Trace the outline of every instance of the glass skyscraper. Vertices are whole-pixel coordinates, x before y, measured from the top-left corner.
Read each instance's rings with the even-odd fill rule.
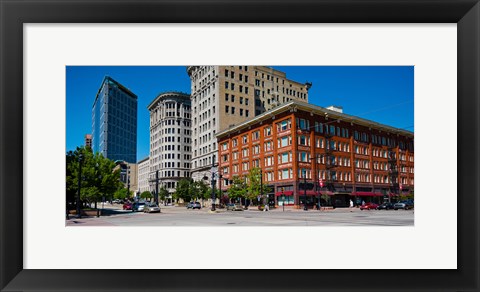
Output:
[[[136,163],[137,141],[137,96],[128,89],[110,77],[106,76],[103,80],[94,101],[92,111],[92,144],[94,152],[100,152],[105,157],[112,160],[122,160],[131,163]]]

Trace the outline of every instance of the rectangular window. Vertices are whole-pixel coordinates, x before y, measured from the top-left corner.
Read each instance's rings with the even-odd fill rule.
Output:
[[[227,150],[228,148],[228,142],[224,142],[226,143],[222,143],[222,150]]]
[[[267,151],[272,151],[273,149],[273,142],[271,141],[267,141],[269,142],[265,142],[264,147],[266,152]]]
[[[234,114],[235,114],[235,107],[231,107],[231,113]]]
[[[297,128],[301,129],[302,130],[309,130],[310,126],[309,128],[309,120],[297,118]]]
[[[229,113],[229,106],[227,106],[229,105],[225,106],[225,112],[228,113]]]
[[[278,123],[277,124],[277,130],[280,131],[284,131],[290,129],[291,124],[290,120],[286,120],[282,121]]]
[[[271,134],[271,127],[266,127],[264,130],[264,136],[270,136]]]
[[[249,115],[249,110],[246,110],[245,112],[245,116],[248,117]]]
[[[254,141],[260,139],[260,131],[256,131],[252,133],[252,141]]]
[[[265,157],[264,162],[265,160],[265,166],[272,166],[273,164],[273,156],[269,156]]]
[[[292,156],[292,152],[285,152],[278,155],[278,163],[280,164],[287,163],[291,162]]]
[[[278,139],[278,147],[285,147],[291,145],[291,136],[285,136],[283,137]]]

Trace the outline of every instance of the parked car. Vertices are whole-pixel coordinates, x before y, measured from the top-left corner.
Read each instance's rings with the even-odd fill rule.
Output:
[[[394,204],[392,203],[384,203],[380,205],[377,208],[377,210],[383,210],[381,209],[388,210],[394,209]]]
[[[132,210],[133,204],[129,202],[127,202],[123,204],[123,210]]]
[[[360,206],[360,210],[368,210],[375,209],[373,210],[377,209],[378,206],[379,205],[371,202],[369,202],[364,205]]]
[[[227,209],[227,211],[243,211],[244,209],[241,205],[230,203],[226,205]]]
[[[186,209],[201,209],[201,204],[198,202],[189,202],[186,207],[188,208]]]
[[[132,207],[132,211],[136,211],[141,212],[143,211],[145,207],[145,203],[143,202],[136,202],[138,203],[134,203]]]
[[[144,213],[151,213],[153,212],[160,213],[160,209],[156,203],[146,203],[144,207]]]
[[[414,207],[414,205],[412,201],[401,201],[394,204],[394,210],[402,209],[406,210],[413,209]]]

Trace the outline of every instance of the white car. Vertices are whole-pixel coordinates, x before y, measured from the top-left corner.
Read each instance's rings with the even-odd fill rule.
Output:
[[[143,211],[145,207],[145,203],[143,202],[136,202],[138,203],[134,203],[132,207],[132,211],[136,211],[141,212]]]

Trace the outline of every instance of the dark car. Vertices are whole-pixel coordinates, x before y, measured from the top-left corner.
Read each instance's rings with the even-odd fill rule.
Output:
[[[401,201],[394,204],[394,210],[402,209],[406,210],[413,209],[414,207],[414,205],[412,201]]]
[[[198,202],[192,202],[188,203],[186,207],[188,208],[186,209],[201,209],[201,204]]]
[[[378,206],[379,205],[371,202],[369,202],[365,204],[361,206],[360,205],[360,210],[369,210],[373,209],[373,210],[377,209]]]
[[[394,204],[392,203],[384,203],[380,205],[377,208],[377,210],[389,210],[394,209]]]
[[[123,204],[123,210],[132,210],[133,204],[129,202],[127,202]]]

